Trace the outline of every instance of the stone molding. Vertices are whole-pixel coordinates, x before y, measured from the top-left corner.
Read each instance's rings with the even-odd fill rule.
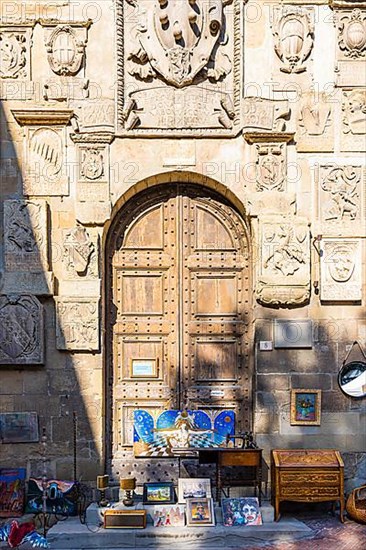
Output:
[[[243,135],[244,138],[249,144],[274,142],[279,143],[287,143],[291,142],[294,138],[295,134],[294,132],[244,132]]]
[[[70,135],[71,140],[75,143],[80,143],[91,144],[95,143],[110,144],[114,141],[115,135],[111,133],[103,132],[97,132],[95,133],[74,133]]]
[[[73,109],[42,109],[32,108],[30,109],[12,109],[11,111],[15,119],[21,126],[34,125],[68,125],[74,114]]]

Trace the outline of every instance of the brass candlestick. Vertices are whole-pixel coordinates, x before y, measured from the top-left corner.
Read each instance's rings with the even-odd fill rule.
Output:
[[[133,506],[134,503],[133,498],[133,492],[136,487],[136,479],[134,478],[120,478],[120,487],[125,493],[125,497],[122,502],[126,506]]]
[[[109,502],[106,498],[105,492],[109,485],[109,477],[108,475],[104,475],[102,476],[97,476],[97,488],[100,492],[100,497],[99,506],[102,507],[106,507],[109,503]]]

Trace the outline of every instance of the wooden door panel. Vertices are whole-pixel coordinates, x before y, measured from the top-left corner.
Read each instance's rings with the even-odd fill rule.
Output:
[[[197,205],[195,208],[195,221],[194,225],[195,229],[195,250],[224,250],[228,249],[234,250],[235,248],[232,236],[223,222],[215,213],[207,211],[205,207]]]
[[[117,300],[118,310],[121,316],[126,315],[156,315],[161,316],[164,314],[163,305],[165,296],[164,295],[164,272],[148,271],[120,271],[117,275],[117,283],[119,291],[117,295]]]
[[[142,213],[140,216],[128,230],[125,235],[124,242],[124,248],[131,248],[137,250],[145,249],[154,250],[163,250],[164,246],[164,208],[162,204],[159,204],[151,209],[150,211]]]
[[[204,316],[212,318],[217,317],[236,317],[238,313],[237,308],[237,279],[235,274],[219,273],[215,274],[211,272],[205,274],[201,272],[191,274],[192,280],[191,302],[193,307],[193,313],[196,318]]]
[[[193,375],[195,382],[237,382],[238,359],[240,361],[240,355],[239,351],[240,343],[239,339],[232,338],[205,336],[207,337],[192,337],[192,343]]]

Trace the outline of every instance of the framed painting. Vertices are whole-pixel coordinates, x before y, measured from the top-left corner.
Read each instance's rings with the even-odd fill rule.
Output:
[[[211,526],[215,525],[215,522],[213,506],[213,498],[192,498],[186,500],[187,506],[187,526]]]
[[[143,504],[175,504],[175,496],[173,483],[169,482],[150,482],[148,483],[144,483],[143,490]]]
[[[154,358],[148,358],[146,359],[140,358],[136,359],[131,359],[130,374],[130,378],[154,378],[158,377],[158,359]]]
[[[24,511],[25,497],[25,490],[26,468],[0,468],[0,517],[17,517],[22,515]]]
[[[295,389],[291,391],[291,400],[290,423],[292,425],[320,425],[321,413],[321,390],[311,389]]]
[[[148,512],[152,519],[154,527],[170,527],[185,526],[185,506],[177,504],[175,505],[158,505],[152,506],[148,508]]]
[[[187,456],[191,455],[192,449],[226,446],[227,436],[235,433],[235,410],[224,409],[194,410],[165,410],[155,417],[149,410],[139,409],[134,409],[134,453],[136,457],[157,458],[188,454]]]
[[[178,502],[184,504],[188,498],[209,498],[212,496],[211,491],[211,478],[178,478]]]
[[[235,526],[258,525],[262,525],[262,518],[259,506],[259,502],[257,497],[245,497],[243,498],[223,498],[221,502],[222,510],[223,524],[228,527]]]

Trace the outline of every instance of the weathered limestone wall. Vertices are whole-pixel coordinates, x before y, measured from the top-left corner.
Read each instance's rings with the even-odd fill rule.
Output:
[[[364,160],[366,148],[366,84],[362,77],[366,51],[366,3],[347,0],[285,3],[231,0],[200,3],[195,21],[187,22],[184,10],[178,16],[183,34],[198,26],[197,43],[190,43],[190,63],[173,46],[180,43],[178,28],[175,42],[162,45],[165,17],[172,18],[173,1],[157,24],[152,22],[153,0],[29,2],[3,1],[0,8],[0,28],[3,62],[0,71],[1,126],[0,249],[0,388],[1,412],[35,411],[47,432],[50,476],[72,477],[73,411],[77,412],[78,474],[88,480],[102,471],[107,437],[105,430],[105,377],[103,279],[106,236],[111,219],[129,198],[149,186],[177,181],[197,183],[220,191],[250,221],[252,244],[253,315],[256,339],[252,344],[254,384],[253,430],[267,457],[273,447],[334,447],[348,453],[364,451],[366,443],[366,401],[347,398],[338,389],[337,374],[350,346],[355,339],[366,349],[365,282],[366,190]],[[322,389],[321,426],[291,426],[290,421],[290,389]],[[27,465],[29,474],[40,473],[39,444],[2,444],[0,465]],[[288,347],[276,347],[277,320],[290,321],[300,337],[310,336],[309,348],[291,340]],[[19,319],[24,331],[18,339]],[[27,340],[37,342],[31,352]]]

